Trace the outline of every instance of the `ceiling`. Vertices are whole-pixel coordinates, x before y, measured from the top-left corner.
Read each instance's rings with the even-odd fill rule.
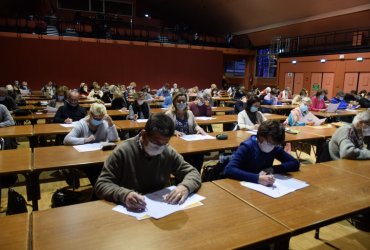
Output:
[[[212,34],[224,35],[230,32],[236,35],[251,34],[274,30],[279,30],[283,27],[298,25],[304,23],[316,22],[344,16],[349,16],[347,22],[352,22],[350,16],[362,12],[368,12],[370,17],[370,0],[311,0],[307,1],[287,0],[137,0],[138,8],[149,12],[155,18],[161,19],[168,23],[185,23],[189,25],[193,31],[202,32],[206,32]],[[343,25],[332,22],[330,26],[331,31],[343,29]],[[358,24],[352,24],[352,26],[368,26],[369,22],[361,22],[361,18],[356,18],[360,20]],[[322,32],[319,24],[314,32]],[[324,31],[326,32],[328,28],[327,26]]]

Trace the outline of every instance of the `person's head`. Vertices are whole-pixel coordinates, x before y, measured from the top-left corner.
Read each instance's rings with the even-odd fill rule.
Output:
[[[68,96],[68,87],[64,86],[61,86],[57,89],[56,94],[56,100],[60,102],[66,100]]]
[[[271,92],[271,88],[269,87],[267,87],[266,90],[266,94],[269,94]]]
[[[337,92],[336,97],[337,99],[342,100],[344,99],[345,93],[341,90]]]
[[[176,89],[177,89],[177,83],[173,83],[173,88]]]
[[[68,94],[67,104],[72,108],[76,108],[78,105],[79,101],[79,97],[80,97],[78,92],[74,90],[72,92],[71,90]]]
[[[182,111],[186,112],[187,110],[187,95],[185,93],[179,92],[173,96],[173,108],[172,110],[177,112],[178,111]]]
[[[118,89],[114,91],[113,94],[113,99],[123,98],[121,97],[123,96],[121,91]]]
[[[359,94],[361,97],[365,97],[367,93],[367,91],[365,90],[361,90],[359,93]]]
[[[203,106],[205,103],[206,102],[210,100],[209,94],[208,96],[206,93],[198,93],[196,100],[197,105],[199,106]]]
[[[247,103],[245,108],[246,112],[250,112],[252,113],[257,112],[260,107],[260,101],[258,97],[253,96],[251,97],[247,100]]]
[[[13,92],[14,90],[13,86],[10,84],[8,84],[4,87],[6,88],[8,92]]]
[[[94,126],[98,126],[102,124],[104,118],[107,113],[106,106],[105,108],[104,104],[98,103],[93,103],[90,108],[89,113],[90,121],[89,119],[90,124]]]
[[[285,91],[289,91],[288,92],[290,91],[290,87],[286,86],[288,87],[285,87]]]
[[[25,87],[29,86],[28,85],[27,81],[22,81],[21,86]]]
[[[276,97],[278,93],[278,92],[275,88],[273,89],[272,89],[270,93],[271,97]]]
[[[129,85],[131,89],[135,89],[137,85],[136,82],[131,82]]]
[[[212,85],[211,83],[211,89],[214,90],[212,89],[217,89],[217,85],[213,83]]]
[[[303,99],[303,97],[307,97],[308,94],[307,94],[306,90],[301,89],[303,90],[300,91],[300,95]]]
[[[119,89],[118,88],[118,87],[114,85],[110,85],[108,89],[109,89],[109,93],[112,94]]]
[[[145,129],[140,132],[142,140],[144,150],[149,156],[153,156],[160,155],[168,144],[169,141],[175,130],[175,125],[171,118],[163,113],[157,113],[151,115],[148,120],[145,126]]]
[[[145,96],[144,92],[140,92],[142,91],[135,93],[134,96],[133,96],[136,103],[141,106],[145,101]]]
[[[308,97],[303,97],[300,103],[300,107],[299,107],[301,112],[303,113],[308,112],[309,106],[310,106],[312,102],[310,98]]]
[[[243,86],[239,88],[239,93],[245,95],[245,87]]]
[[[370,111],[368,110],[357,114],[354,118],[352,122],[353,126],[357,129],[355,130],[361,131],[363,136],[370,136]]]
[[[4,87],[0,87],[0,101],[4,101],[5,100],[8,93],[8,90]]]
[[[273,120],[269,120],[262,122],[260,126],[258,128],[257,135],[257,139],[259,147],[263,152],[267,153],[272,151],[276,145],[279,145],[283,143],[285,139],[285,130],[283,124],[277,121]]]
[[[324,90],[318,90],[315,95],[316,97],[317,98],[324,99],[324,98],[326,94]]]
[[[150,86],[148,85],[144,85],[141,90],[141,91],[146,93],[150,93],[151,89],[150,91]]]

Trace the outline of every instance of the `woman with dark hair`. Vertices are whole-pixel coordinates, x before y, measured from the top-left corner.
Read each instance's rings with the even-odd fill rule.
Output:
[[[132,120],[143,119],[148,119],[150,115],[150,108],[148,104],[145,100],[145,96],[143,92],[138,92],[134,94],[134,101],[129,107],[129,114],[128,119]]]
[[[326,93],[324,90],[320,90],[316,92],[315,97],[314,95],[311,99],[312,102],[310,106],[309,105],[309,110],[312,111],[319,111],[326,110],[327,107],[325,103],[325,97]]]
[[[263,121],[267,120],[267,118],[259,111],[258,110],[260,106],[260,101],[258,97],[253,96],[248,99],[245,109],[239,113],[238,114],[238,125],[239,129],[244,130],[256,130]]]

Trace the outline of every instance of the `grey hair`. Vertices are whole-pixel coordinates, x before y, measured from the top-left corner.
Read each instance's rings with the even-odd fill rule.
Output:
[[[303,97],[301,101],[301,103],[305,103],[306,104],[311,105],[312,102],[310,98],[308,97]]]
[[[370,111],[368,110],[357,114],[354,118],[352,122],[352,123],[356,128],[358,124],[358,123],[362,121],[370,121]]]

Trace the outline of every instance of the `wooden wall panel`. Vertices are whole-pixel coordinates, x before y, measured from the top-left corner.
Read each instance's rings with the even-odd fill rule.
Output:
[[[318,84],[320,85],[320,90],[322,87],[321,88],[322,84],[322,75],[324,74],[320,73],[312,73],[311,76],[311,86],[309,90],[309,95],[312,96],[316,94],[316,90],[313,89],[313,85]]]
[[[360,91],[364,89],[368,92],[370,91],[370,73],[361,73],[359,74],[358,91]]]
[[[322,84],[322,89],[324,89],[328,91],[327,97],[330,99],[331,98],[334,96],[335,96],[336,93],[333,93],[334,79],[334,73],[323,73]]]
[[[293,95],[298,94],[299,94],[302,88],[303,88],[304,82],[304,73],[295,73],[294,78],[294,83],[292,91]]]
[[[357,90],[358,79],[358,75],[360,75],[356,72],[357,73],[345,73],[344,86],[343,90],[345,93],[349,93],[352,90]]]

